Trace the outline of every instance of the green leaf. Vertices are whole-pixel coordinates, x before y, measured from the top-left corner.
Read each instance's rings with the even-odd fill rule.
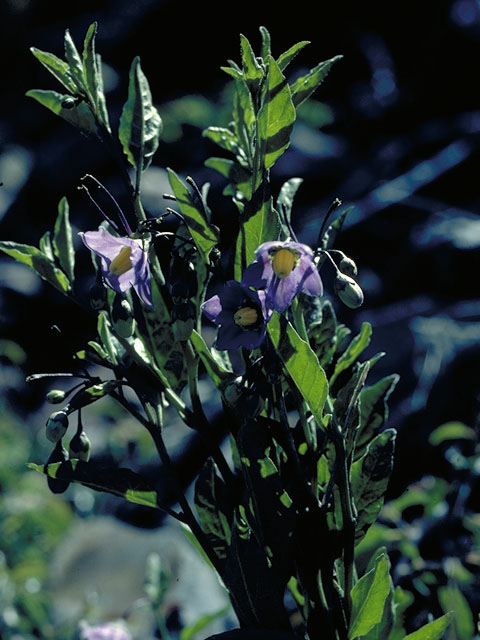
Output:
[[[352,340],[342,355],[338,358],[330,383],[332,385],[340,373],[345,370],[353,364],[361,353],[364,351],[370,342],[372,331],[372,326],[367,322],[363,322],[360,333],[354,338]]]
[[[46,231],[40,239],[39,244],[40,251],[47,257],[50,262],[54,263],[54,256],[51,238],[51,231]]]
[[[173,170],[167,168],[169,182],[175,196],[178,207],[183,217],[193,239],[205,263],[209,264],[209,254],[211,250],[219,241],[219,233],[218,228],[210,223],[207,217],[207,213],[203,207],[195,202],[189,190],[184,184]]]
[[[246,158],[251,158],[252,154],[251,148],[253,135],[253,127],[255,120],[255,114],[251,95],[246,82],[242,77],[235,80],[235,90],[233,104],[233,120],[235,133],[240,143]],[[253,169],[253,165],[249,168]]]
[[[87,103],[81,100],[77,101],[68,94],[61,94],[55,91],[49,90],[31,90],[26,93],[26,96],[31,97],[50,110],[77,128],[86,135],[97,134],[98,130],[95,117]]]
[[[233,515],[233,510],[229,503],[225,485],[217,473],[212,458],[208,458],[201,470],[196,481],[194,502],[200,521],[203,530],[207,536],[216,554],[220,560],[225,560],[231,537],[231,527]]]
[[[208,138],[224,149],[235,154],[237,153],[239,145],[238,139],[235,133],[229,129],[222,127],[211,126],[202,132],[202,136]]]
[[[291,178],[282,185],[277,201],[277,209],[281,210],[285,219],[289,222],[291,221],[291,215],[294,198],[298,189],[303,182],[303,178]]]
[[[158,495],[143,476],[126,468],[103,466],[93,462],[86,462],[75,459],[67,461],[43,465],[28,463],[27,467],[56,479],[79,483],[96,491],[109,493],[124,498],[130,502],[158,509],[162,508],[158,501]]]
[[[352,603],[352,614],[348,637],[351,640],[359,636],[363,636],[370,632],[373,628],[381,622],[386,600],[390,592],[390,587],[389,564],[385,554],[381,554],[377,559],[374,569],[365,574],[354,586],[351,593]]]
[[[69,66],[70,72],[77,86],[78,92],[84,96],[88,95],[84,70],[81,58],[68,29],[65,32],[64,42],[66,59]]]
[[[449,440],[462,439],[475,440],[476,436],[475,430],[458,421],[453,421],[442,424],[429,434],[429,442],[433,445],[437,445]]]
[[[393,597],[394,619],[394,625],[388,636],[388,640],[404,640],[406,633],[404,629],[404,615],[406,610],[414,601],[414,597],[411,592],[403,590],[401,587],[397,586],[394,591]],[[393,531],[390,528],[389,531]]]
[[[258,143],[263,159],[263,166],[267,169],[271,168],[277,160],[284,152],[290,144],[290,136],[296,116],[295,108],[293,104],[289,87],[283,74],[274,59],[270,55],[268,59],[268,75],[267,84],[262,106],[259,112],[257,121],[258,129]]]
[[[235,378],[234,374],[223,367],[219,362],[211,353],[201,335],[194,330],[193,330],[190,338],[193,345],[206,369],[209,376],[214,384],[222,391]]]
[[[112,339],[113,337],[111,332],[110,323],[106,312],[102,311],[98,316],[97,328],[98,334],[101,340],[103,347],[108,355],[109,360],[111,361],[113,365],[118,365],[117,353]]]
[[[65,272],[70,282],[73,283],[74,277],[75,254],[73,244],[72,232],[69,220],[69,207],[67,199],[65,197],[59,202],[58,209],[58,215],[55,223],[53,241],[53,250],[59,261],[62,268]]]
[[[242,34],[240,34],[240,41],[243,70],[243,74],[246,81],[255,85],[257,85],[263,77],[264,73],[256,58],[248,39]]]
[[[251,173],[237,162],[225,158],[211,157],[204,162],[205,166],[214,169],[224,176],[228,178],[230,182],[234,185],[235,189],[234,195],[236,195],[237,190],[241,192],[242,198],[250,199],[252,194]]]
[[[180,633],[180,640],[191,640],[201,631],[210,624],[223,616],[230,610],[231,606],[229,604],[216,611],[211,613],[205,614],[199,618],[196,622],[183,628]]]
[[[308,328],[308,335],[310,344],[318,359],[322,367],[328,365],[332,360],[337,344],[337,337],[336,332],[337,322],[335,313],[332,305],[330,301],[326,300],[322,306],[322,320],[312,323]]]
[[[279,68],[283,71],[290,63],[298,53],[301,50],[307,45],[310,44],[310,41],[301,41],[288,49],[288,50],[281,54],[277,60],[277,64]]]
[[[358,432],[354,455],[356,459],[360,458],[364,453],[370,441],[379,433],[382,426],[386,421],[388,417],[388,406],[387,401],[399,379],[397,373],[380,379],[376,384],[365,388],[361,391],[360,398],[360,427]]]
[[[87,92],[96,115],[98,119],[105,127],[110,132],[110,128],[103,86],[103,80],[100,57],[95,54],[95,39],[97,32],[97,23],[93,22],[90,26],[85,37],[83,52],[83,68]]]
[[[391,566],[385,547],[382,547],[376,551],[369,562],[368,569],[374,568],[374,564],[383,552],[388,564],[388,572],[389,592],[385,601],[382,618],[379,623],[374,626],[363,638],[363,640],[386,640],[394,625],[394,607],[393,603],[394,591],[393,582],[390,575],[390,570]]]
[[[40,277],[48,282],[64,294],[69,292],[70,286],[67,278],[63,272],[55,266],[47,256],[35,247],[10,241],[0,241],[0,250],[9,255],[19,262],[23,263],[33,269]]]
[[[328,393],[328,383],[323,369],[320,365],[318,359],[308,343],[301,339],[291,324],[275,312],[268,324],[268,332],[275,347],[290,376],[309,407],[320,429],[323,429],[323,409]]]
[[[404,640],[441,640],[445,631],[450,623],[454,612],[450,612],[431,622],[412,633],[405,636]]]
[[[363,458],[354,463],[351,468],[351,483],[352,493],[357,511],[357,521],[355,535],[355,543],[358,544],[369,528],[377,518],[381,509],[388,484],[393,465],[393,456],[396,432],[394,429],[388,429],[377,436],[370,444]]]
[[[33,54],[67,90],[74,94],[78,91],[69,69],[69,65],[58,57],[51,53],[42,51],[32,46],[30,50]]]
[[[130,67],[128,97],[121,114],[119,130],[119,138],[129,162],[136,168],[137,172],[144,171],[149,165],[158,146],[161,129],[161,119],[156,109],[153,105],[149,84],[141,68],[139,57],[135,57]]]
[[[474,637],[475,633],[474,623],[471,610],[468,601],[456,585],[452,584],[438,588],[438,599],[445,614],[453,610],[454,614],[452,624],[453,630],[453,637],[457,640],[470,640]]]
[[[320,63],[307,74],[297,79],[291,88],[292,98],[295,107],[297,107],[303,102],[309,98],[312,93],[316,90],[323,81],[334,63],[341,59],[344,56],[338,55],[328,60]]]
[[[261,34],[262,40],[262,50],[261,54],[262,58],[266,59],[271,53],[271,39],[269,31],[265,27],[261,26],[259,28]]]

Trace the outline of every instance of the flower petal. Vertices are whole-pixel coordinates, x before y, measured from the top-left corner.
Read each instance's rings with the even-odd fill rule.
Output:
[[[313,266],[306,270],[300,284],[301,284],[301,291],[306,294],[312,296],[321,296],[323,293],[323,284],[317,269]]]
[[[218,323],[218,317],[222,311],[222,304],[219,295],[215,295],[209,299],[202,304],[201,308],[204,314],[214,323]]]

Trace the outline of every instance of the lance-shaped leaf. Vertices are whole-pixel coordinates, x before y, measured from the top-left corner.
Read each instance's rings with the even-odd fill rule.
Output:
[[[144,171],[149,165],[158,145],[162,122],[157,110],[153,105],[150,87],[140,65],[140,57],[135,57],[130,67],[128,97],[121,114],[119,130],[119,138],[129,162],[136,168],[137,172]]]
[[[357,440],[355,448],[355,459],[359,459],[364,454],[369,443],[380,431],[381,427],[386,421],[388,417],[388,406],[387,401],[399,378],[397,374],[393,374],[380,380],[374,385],[364,388],[360,395],[360,427],[357,436]]]
[[[39,60],[44,67],[48,69],[51,74],[69,91],[73,94],[77,93],[77,88],[69,69],[69,65],[64,61],[53,54],[48,52],[45,52],[34,47],[31,47],[30,50],[35,57]]]
[[[43,253],[35,247],[10,241],[0,241],[0,250],[12,257],[16,260],[32,268],[40,277],[48,282],[64,294],[70,292],[70,284],[67,277],[63,271],[54,266],[53,262]]]
[[[215,552],[220,560],[225,560],[231,537],[231,527],[233,516],[233,510],[229,504],[226,488],[223,482],[217,473],[212,458],[208,458],[201,470],[195,484],[195,505],[202,528],[210,541]]]
[[[266,59],[271,53],[271,39],[269,31],[265,27],[261,26],[259,28],[261,34],[262,40],[262,49],[261,54],[262,58]]]
[[[453,619],[452,627],[453,635],[456,640],[469,640],[474,637],[475,633],[473,618],[469,603],[456,584],[441,586],[438,590],[438,598],[443,611],[447,613],[451,611],[455,612]]]
[[[279,56],[277,60],[277,64],[281,71],[283,71],[299,52],[302,49],[307,45],[310,44],[310,41],[301,41],[291,47]]]
[[[323,429],[323,410],[328,393],[328,383],[324,370],[320,365],[318,359],[308,343],[301,339],[291,324],[275,311],[268,325],[268,331],[274,345],[291,378],[308,405],[320,429]]]
[[[393,465],[393,456],[396,433],[395,429],[388,429],[377,436],[370,444],[363,458],[354,463],[351,468],[351,487],[355,505],[358,513],[355,535],[356,545],[363,538],[367,530],[377,518],[381,509],[388,484]]]
[[[372,326],[367,322],[363,322],[360,333],[354,337],[346,349],[338,359],[335,366],[334,372],[330,381],[331,386],[332,385],[340,373],[352,365],[369,344],[372,332]]]
[[[73,459],[68,461],[43,465],[28,463],[27,467],[53,478],[78,483],[97,491],[109,493],[125,499],[133,503],[158,509],[162,508],[158,501],[158,496],[146,479],[139,474],[129,469],[110,466],[102,466],[93,462],[85,462],[77,459]]]
[[[416,631],[405,636],[404,635],[404,640],[440,640],[443,638],[445,631],[450,623],[454,612],[450,612],[446,614],[422,627]]]
[[[76,100],[72,96],[65,94],[61,94],[55,91],[49,90],[31,90],[26,93],[26,97],[31,97],[60,117],[78,129],[87,136],[98,133],[98,127],[94,116],[89,106],[86,102]]]
[[[379,623],[375,624],[372,628],[363,638],[363,640],[386,640],[393,628],[395,618],[394,599],[394,591],[393,582],[390,573],[391,565],[385,547],[380,547],[374,554],[369,562],[367,569],[367,572],[373,568],[374,568],[381,555],[383,554],[387,562],[388,568],[388,573],[389,591],[384,606],[382,618]]]
[[[257,86],[262,78],[264,73],[264,72],[257,60],[250,44],[247,38],[242,34],[240,34],[240,41],[243,70],[243,76],[248,83]]]
[[[211,250],[219,241],[219,235],[218,228],[210,223],[207,216],[207,212],[201,204],[197,204],[188,189],[173,170],[167,169],[169,181],[179,209],[191,234],[192,238],[200,253],[205,263],[209,263],[209,254]]]
[[[224,158],[212,157],[205,161],[205,166],[214,169],[227,178],[231,184],[224,191],[224,195],[231,195],[235,197],[238,190],[243,198],[250,199],[252,194],[251,172],[236,161]]]
[[[336,350],[337,342],[337,332],[336,334],[337,323],[336,316],[332,304],[327,299],[322,306],[322,320],[312,323],[308,328],[308,335],[310,344],[318,359],[323,368],[330,363]]]
[[[253,127],[255,120],[255,114],[251,95],[245,80],[242,78],[235,79],[235,92],[233,102],[233,116],[234,130],[242,148],[246,158],[250,160],[250,168],[253,169],[252,154],[252,149]]]
[[[224,149],[235,154],[238,152],[239,142],[236,134],[232,130],[222,127],[211,126],[202,132],[202,136],[208,138]]]
[[[222,392],[228,384],[236,377],[231,371],[227,370],[211,352],[200,334],[193,330],[190,338],[193,345],[208,373],[210,378]]]
[[[113,337],[110,324],[106,312],[101,311],[98,316],[97,327],[98,334],[102,342],[103,347],[108,355],[109,359],[113,365],[118,365],[117,351],[114,345]]]
[[[284,152],[290,144],[290,138],[296,114],[292,100],[289,86],[282,72],[274,59],[270,56],[267,60],[269,67],[267,84],[262,106],[259,112],[257,121],[258,131],[258,143],[263,159],[263,167],[268,170]]]
[[[64,43],[66,60],[69,66],[70,72],[77,86],[77,93],[88,95],[85,74],[81,58],[68,29],[65,32]]]
[[[90,26],[85,37],[82,60],[86,89],[96,115],[99,120],[109,132],[110,129],[103,86],[103,79],[101,67],[101,60],[95,51],[95,39],[97,32],[97,23],[93,22]]]
[[[289,224],[291,220],[291,214],[294,198],[298,189],[303,182],[303,178],[291,178],[282,185],[277,201],[277,209],[282,212],[283,216]]]
[[[72,284],[74,280],[75,253],[74,251],[72,233],[69,217],[69,207],[67,199],[65,197],[59,202],[58,209],[58,213],[54,228],[53,245],[54,252],[59,261],[62,268],[67,275]]]
[[[351,593],[352,603],[352,613],[348,636],[349,640],[368,634],[373,628],[381,622],[383,615],[385,603],[390,592],[390,588],[389,563],[385,554],[381,554],[376,561],[375,567],[364,575],[354,586]]]
[[[297,107],[308,98],[319,86],[323,81],[334,63],[341,59],[344,56],[338,55],[328,60],[320,63],[307,74],[297,79],[291,88],[292,98],[295,107]]]

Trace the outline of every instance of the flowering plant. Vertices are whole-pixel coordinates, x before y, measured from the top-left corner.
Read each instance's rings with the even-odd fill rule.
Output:
[[[205,163],[229,181],[225,189],[235,205],[239,232],[234,247],[222,246],[222,222],[213,225],[205,189],[167,169],[175,207],[165,212],[180,221],[174,232],[160,232],[159,221],[144,211],[141,194],[142,176],[159,144],[161,122],[138,58],[132,62],[128,94],[115,137],[106,107],[99,56],[95,52],[96,24],[88,29],[81,56],[67,31],[65,38],[66,61],[33,48],[33,53],[69,92],[31,90],[28,95],[124,157],[133,168],[134,181],[127,183],[132,205],[125,214],[114,202],[123,232],[109,216],[97,230],[79,233],[84,243],[77,251],[91,251],[96,271],[89,294],[92,311],[97,316],[97,335],[77,354],[74,375],[81,381],[68,392],[52,389],[47,400],[64,406],[49,417],[46,436],[55,445],[48,462],[29,466],[47,475],[49,489],[60,494],[73,482],[169,513],[196,540],[228,591],[241,630],[235,638],[303,638],[333,640],[412,638],[416,640],[441,638],[449,620],[447,614],[407,636],[402,627],[401,594],[393,588],[386,552],[376,548],[367,567],[357,572],[356,549],[380,513],[392,466],[395,430],[386,428],[387,400],[398,379],[394,374],[367,386],[367,376],[382,354],[361,360],[372,333],[367,322],[355,337],[337,320],[330,297],[324,297],[320,271],[326,265],[334,270],[334,294],[351,309],[361,305],[363,298],[354,261],[333,247],[348,210],[330,219],[341,203],[336,201],[322,223],[315,247],[297,241],[292,222],[292,207],[300,179],[289,179],[274,200],[269,172],[288,147],[298,108],[319,86],[340,56],[326,60],[292,82],[286,79],[287,67],[307,42],[298,43],[274,58],[268,31],[263,27],[261,56],[256,56],[248,40],[241,35],[241,61],[224,68],[234,83],[233,119],[228,128],[210,127],[203,134],[232,157],[212,157]],[[146,429],[175,491],[179,507],[163,502],[157,489],[138,471],[106,465],[91,457],[84,408],[109,395]],[[39,248],[2,241],[0,249],[34,270],[68,298],[84,304],[75,280],[75,252],[68,202],[62,198],[53,235],[45,234]],[[203,437],[210,451],[196,479],[193,507],[180,485],[164,439],[164,407],[168,407]],[[231,456],[227,456],[205,413],[197,386],[201,369],[217,389],[223,422],[228,425]],[[85,637],[108,637],[102,628],[84,627]],[[73,415],[78,426],[66,449],[64,445]],[[219,326],[214,346],[207,333],[210,323]],[[31,380],[65,374],[48,373],[29,376]]]

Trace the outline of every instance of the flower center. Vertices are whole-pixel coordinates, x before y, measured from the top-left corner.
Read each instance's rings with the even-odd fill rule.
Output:
[[[120,251],[117,256],[113,259],[109,267],[109,271],[114,275],[119,276],[125,273],[133,267],[130,257],[131,255],[131,248],[125,245]]]
[[[284,248],[277,250],[273,258],[272,263],[272,267],[274,272],[277,277],[281,279],[287,277],[291,273],[293,269],[296,265],[297,257],[294,252],[289,249]]]
[[[255,324],[258,320],[258,314],[257,310],[251,307],[241,307],[235,312],[233,317],[235,324],[243,328],[249,327]]]

